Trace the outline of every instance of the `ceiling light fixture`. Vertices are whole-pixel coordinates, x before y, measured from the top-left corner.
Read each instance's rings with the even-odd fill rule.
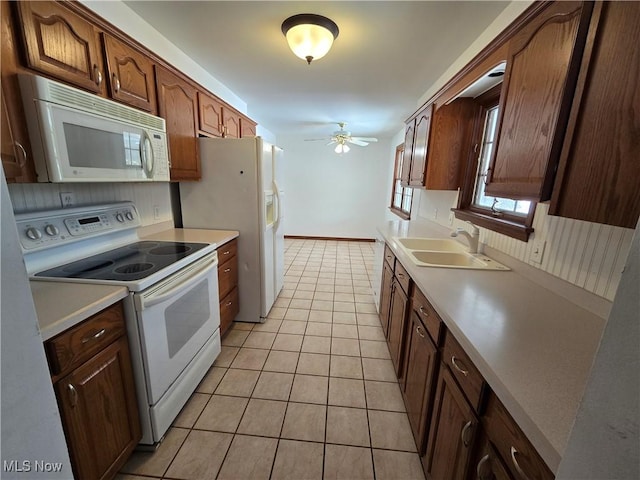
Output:
[[[346,153],[350,151],[350,147],[344,143],[339,143],[336,147],[334,151],[339,154]]]
[[[320,59],[327,54],[339,33],[339,29],[335,22],[323,16],[312,14],[299,14],[287,18],[282,24],[281,29],[287,40],[289,46],[295,55],[302,59],[306,60],[309,65],[312,60]]]

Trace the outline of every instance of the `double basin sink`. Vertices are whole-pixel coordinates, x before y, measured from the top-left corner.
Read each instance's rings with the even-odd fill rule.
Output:
[[[407,238],[394,237],[394,241],[406,252],[415,265],[420,266],[465,269],[496,270],[510,270],[509,268],[482,254],[472,254],[468,252],[465,246],[452,239],[405,237]]]

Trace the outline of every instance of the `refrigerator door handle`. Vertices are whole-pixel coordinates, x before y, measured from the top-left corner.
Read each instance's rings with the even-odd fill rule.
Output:
[[[277,230],[280,224],[281,217],[280,213],[281,205],[281,199],[280,199],[278,186],[275,180],[273,180],[273,187],[275,202],[275,209],[274,230]]]

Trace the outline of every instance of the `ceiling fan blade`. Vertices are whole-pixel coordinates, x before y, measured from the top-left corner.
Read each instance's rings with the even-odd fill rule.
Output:
[[[377,142],[378,140],[377,138],[371,137],[364,137],[354,136],[353,139],[355,139],[367,142]]]
[[[323,138],[305,139],[304,141],[323,141],[327,140],[327,137],[323,137]]]
[[[325,144],[328,146],[329,145],[333,145],[331,144],[337,143],[335,139],[332,139],[329,143]]]
[[[351,137],[353,138],[347,139],[347,142],[360,146],[367,146],[368,144],[367,142]]]

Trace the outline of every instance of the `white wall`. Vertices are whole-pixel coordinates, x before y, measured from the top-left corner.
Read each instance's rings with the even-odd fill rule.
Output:
[[[377,226],[386,219],[385,211],[390,199],[390,166],[393,162],[391,139],[383,139],[366,147],[353,146],[348,153],[340,155],[335,153],[332,146],[328,146],[323,142],[305,142],[303,138],[282,135],[277,139],[285,152],[283,188],[286,196],[286,205],[284,225],[285,235],[355,238],[374,238]]]

